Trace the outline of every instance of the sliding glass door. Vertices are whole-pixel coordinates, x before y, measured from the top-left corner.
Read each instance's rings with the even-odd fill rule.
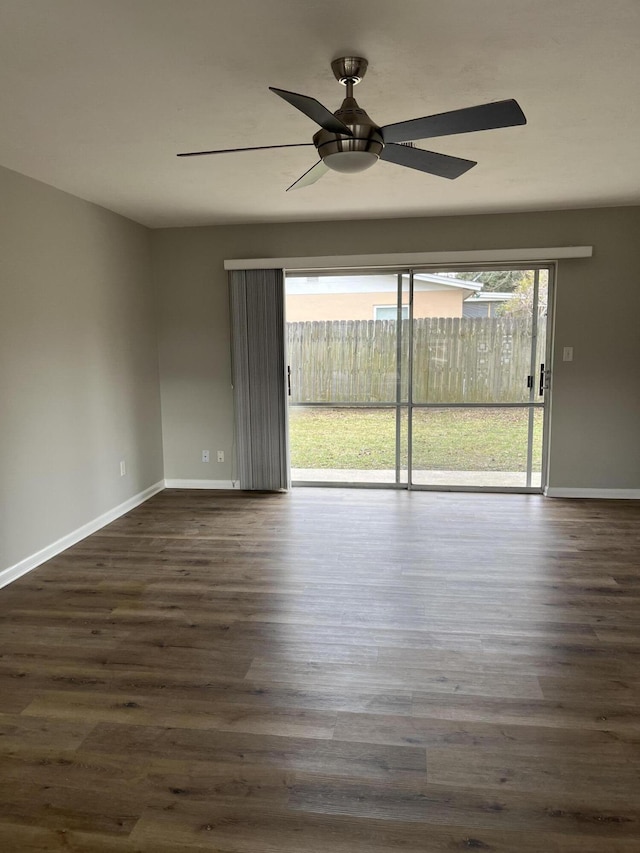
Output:
[[[290,275],[285,282],[290,393],[289,416],[292,480],[299,483],[371,485],[412,488],[538,491],[543,484],[548,311],[551,271],[547,266],[511,269],[419,270]]]
[[[546,362],[546,339],[549,281],[549,269],[515,269],[425,273],[413,271],[412,349],[410,417],[411,481],[413,486],[524,489],[541,488],[545,391],[547,383]],[[421,304],[421,281],[432,276],[454,279],[462,294],[442,304],[437,317],[428,317]]]
[[[408,351],[409,299],[409,276],[392,271],[362,273],[298,274],[286,276],[286,293],[289,387],[289,426],[292,481],[296,482],[377,485],[407,485],[406,444],[400,436],[407,418],[400,409],[407,396],[407,380],[402,371],[403,353]]]

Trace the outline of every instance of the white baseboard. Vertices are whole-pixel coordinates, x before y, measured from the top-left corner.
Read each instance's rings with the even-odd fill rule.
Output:
[[[16,564],[0,571],[0,589],[12,582],[113,521],[135,508],[165,488],[164,481],[160,481],[113,508]]]
[[[165,479],[164,483],[166,488],[179,489],[204,489],[231,490],[240,488],[237,480],[224,480],[187,479]]]
[[[547,497],[564,498],[605,499],[640,499],[640,489],[611,489],[581,488],[547,487],[544,492]]]

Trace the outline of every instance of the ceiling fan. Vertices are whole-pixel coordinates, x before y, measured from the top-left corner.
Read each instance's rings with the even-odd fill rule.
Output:
[[[449,179],[457,178],[477,164],[473,161],[421,149],[414,146],[413,141],[457,134],[526,124],[526,117],[516,101],[509,99],[382,126],[376,125],[358,104],[353,96],[353,87],[361,81],[368,67],[368,61],[361,57],[343,57],[332,61],[331,66],[337,80],[346,87],[346,97],[339,109],[332,113],[314,98],[273,87],[269,89],[312,119],[321,128],[313,137],[313,142],[179,153],[178,157],[186,157],[280,148],[302,147],[314,145],[321,159],[286,190],[297,189],[314,183],[330,169],[345,173],[361,172],[372,166],[379,159]]]

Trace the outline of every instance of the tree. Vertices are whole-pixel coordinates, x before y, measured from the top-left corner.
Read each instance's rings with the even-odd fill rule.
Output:
[[[521,277],[513,291],[515,297],[503,303],[498,310],[499,315],[520,318],[527,320],[532,317],[534,306],[534,289],[535,277],[533,269],[520,272]],[[548,296],[548,270],[541,270],[539,277],[538,300],[538,316],[546,316]]]
[[[507,316],[527,319],[532,317],[534,288],[534,270],[499,270],[458,272],[447,274],[458,279],[482,284],[482,292],[492,292],[513,293],[514,297],[502,303],[496,310],[497,316]],[[548,272],[545,268],[539,274],[538,313],[546,316],[548,287]]]
[[[482,291],[497,292],[511,292],[515,291],[519,284],[529,271],[517,270],[494,270],[490,271],[480,271],[458,272],[452,274],[458,279],[480,283],[483,285]]]

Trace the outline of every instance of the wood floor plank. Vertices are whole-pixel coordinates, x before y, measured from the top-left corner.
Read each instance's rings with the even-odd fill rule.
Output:
[[[587,702],[600,691],[611,701],[620,706],[630,705],[636,707],[640,704],[640,672],[636,666],[635,678],[596,678],[596,672],[589,671],[589,675],[580,675],[572,679],[558,676],[544,676],[539,679],[544,697],[551,700],[560,701],[583,700]],[[631,674],[631,667],[626,670]]]
[[[562,796],[569,790],[578,795],[587,796],[595,787],[607,791],[609,799],[629,804],[637,803],[637,793],[640,788],[640,770],[638,751],[630,751],[627,744],[627,749],[619,749],[613,754],[608,754],[599,748],[597,752],[574,748],[561,750],[557,748],[532,750],[525,754],[506,747],[489,751],[485,749],[448,747],[427,750],[427,781],[439,784],[499,790],[506,789],[543,794],[549,797]]]
[[[574,793],[564,792],[554,807],[549,807],[547,793],[535,795],[528,791],[524,793],[503,788],[499,790],[445,786],[412,780],[398,780],[392,790],[374,781],[365,780],[357,781],[335,777],[308,776],[294,778],[288,802],[289,807],[308,812],[448,826],[461,825],[483,830],[533,831],[540,833],[597,836],[622,839],[636,837],[640,820],[640,805],[630,792],[624,799],[602,801],[597,811],[585,809],[584,801]]]
[[[115,791],[108,796],[91,788],[76,789],[59,784],[48,786],[25,783],[20,785],[14,778],[0,784],[0,820],[22,824],[34,824],[60,831],[75,829],[98,832],[104,834],[116,834],[129,835],[138,821],[139,813],[125,791]]]
[[[329,772],[333,774],[383,778],[406,772],[425,772],[425,754],[423,749],[412,746],[371,745],[333,740],[313,739],[244,733],[211,731],[104,723],[98,723],[82,744],[82,750],[108,753],[112,750],[142,757],[152,757],[159,754],[169,758],[237,764],[246,763],[302,771]]]
[[[4,821],[0,816],[0,850],[19,853],[63,853],[87,851],[94,853],[139,853],[143,848],[128,837],[104,835],[94,832],[81,832],[65,829],[53,829]],[[168,849],[158,846],[158,853],[169,853]],[[173,848],[170,853],[179,853],[178,848]]]
[[[93,728],[93,723],[81,720],[68,721],[41,717],[37,718],[16,714],[0,714],[0,774],[3,778],[2,756],[9,752],[17,754],[24,749],[55,744],[60,749],[76,749]]]
[[[622,758],[624,754],[637,754],[640,760],[640,740],[637,731],[615,732],[599,728],[535,725],[532,717],[509,723],[498,720],[492,723],[486,722],[411,716],[392,716],[338,712],[334,737],[341,740],[375,744],[418,745],[426,747],[476,747],[492,750],[508,747],[511,751],[526,754],[540,754],[562,752],[569,754],[575,750],[594,751],[597,755]]]
[[[332,665],[315,662],[300,664],[291,662],[281,663],[255,657],[246,678],[278,682],[303,684],[332,684],[337,689],[344,685],[360,684],[364,687],[378,685],[401,689],[413,688],[427,691],[482,696],[515,696],[519,698],[542,698],[542,693],[536,676],[507,672],[469,672],[448,670],[445,663],[441,669],[416,667],[384,666],[365,664],[354,666],[336,664]]]
[[[243,808],[212,805],[206,807],[181,804],[182,808],[169,814],[165,811],[148,811],[137,824],[132,837],[145,843],[169,839],[192,848],[241,853],[257,850],[273,853],[280,851],[323,853],[330,850],[340,853],[394,853],[399,850],[409,853],[449,853],[453,851],[482,850],[494,853],[558,853],[637,853],[636,838],[618,837],[614,834],[590,836],[588,832],[574,834],[505,830],[453,824],[445,824],[334,814],[322,814],[294,809]]]
[[[183,696],[153,696],[129,693],[125,695],[99,692],[93,689],[92,692],[49,691],[36,698],[23,712],[23,716],[29,715],[40,718],[92,722],[110,722],[136,726],[158,726],[227,732],[259,733],[327,740],[333,736],[336,714],[331,712],[291,708],[260,708],[207,700],[184,702]]]
[[[507,853],[637,853],[640,849],[640,502],[547,500],[537,495],[483,495],[372,490],[297,489],[286,495],[167,490],[0,591],[0,851],[86,853],[446,853],[473,849]]]
[[[579,697],[573,701],[533,700],[520,700],[507,697],[497,699],[489,697],[451,696],[446,698],[439,694],[416,691],[413,696],[412,715],[419,717],[435,717],[441,719],[465,721],[486,721],[496,724],[546,726],[564,728],[584,728],[621,733],[640,733],[640,720],[635,707],[620,705],[606,695],[593,694],[588,701]]]

